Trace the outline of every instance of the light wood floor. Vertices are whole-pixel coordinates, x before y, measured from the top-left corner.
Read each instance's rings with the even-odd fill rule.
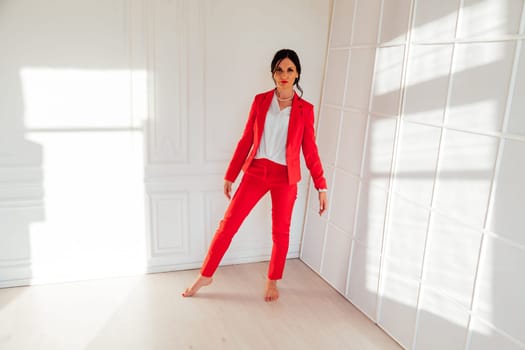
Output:
[[[264,303],[263,294],[267,264],[259,263],[220,267],[216,274],[212,285],[203,289],[198,297],[183,299],[179,293],[196,277],[197,271],[183,271],[110,279],[6,289],[0,289],[0,349],[10,350],[27,349],[78,350],[111,349],[141,350],[174,349],[254,349],[355,349],[359,350],[378,349],[401,349],[396,343],[299,260],[288,260],[284,280],[280,281],[281,298],[275,303]]]

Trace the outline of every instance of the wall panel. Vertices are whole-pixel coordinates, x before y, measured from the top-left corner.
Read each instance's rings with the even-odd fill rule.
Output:
[[[355,111],[345,111],[343,116],[340,145],[337,151],[339,152],[337,166],[342,169],[356,176],[357,176],[361,173],[362,153],[366,133],[367,121],[367,115],[360,112]],[[320,148],[322,143],[320,141]]]
[[[321,274],[341,293],[345,293],[347,274],[345,268],[348,264],[351,247],[351,236],[346,232],[341,230],[334,226],[329,224],[326,234],[325,253],[326,258],[323,260],[323,264],[321,270]]]
[[[193,22],[198,21],[198,17],[191,17],[194,13],[190,11],[190,3],[183,1],[167,1],[157,0],[148,2],[148,39],[149,49],[148,53],[150,78],[149,84],[150,102],[148,137],[148,163],[183,163],[188,161],[188,139],[190,135],[188,127],[188,79],[190,74],[189,61],[193,58],[189,49],[190,41],[195,34],[190,35],[189,17]]]
[[[525,99],[521,98],[520,97],[525,95],[525,50],[521,50],[517,51],[520,52],[518,64],[514,65],[515,73],[515,77],[513,93],[511,102],[511,106],[508,126],[506,131],[510,133],[525,136],[525,118],[522,117],[525,113]],[[523,40],[518,41],[518,46],[523,48]]]

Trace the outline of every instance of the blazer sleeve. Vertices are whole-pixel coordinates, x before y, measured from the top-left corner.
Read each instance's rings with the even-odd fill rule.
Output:
[[[238,143],[228,166],[224,179],[228,181],[234,182],[238,176],[247,157],[253,145],[254,133],[254,125],[256,117],[257,105],[255,98],[251,106],[248,119],[245,126],[243,133]]]
[[[323,169],[315,139],[313,106],[308,106],[305,110],[305,123],[302,144],[302,148],[307,168],[309,169],[312,178],[316,189],[326,189],[327,185]]]

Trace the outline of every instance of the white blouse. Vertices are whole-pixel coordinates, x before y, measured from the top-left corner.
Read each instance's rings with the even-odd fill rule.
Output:
[[[286,147],[291,106],[280,110],[279,104],[275,93],[267,114],[261,141],[255,156],[256,159],[265,158],[277,163],[284,165],[287,165],[286,158]]]

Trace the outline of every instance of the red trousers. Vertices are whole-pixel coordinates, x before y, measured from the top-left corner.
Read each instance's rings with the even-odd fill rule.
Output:
[[[297,195],[297,185],[288,183],[287,167],[266,159],[254,159],[244,175],[239,187],[235,193],[210,245],[207,256],[201,269],[201,276],[209,277],[213,275],[236,233],[244,220],[259,200],[270,190],[272,205],[272,234],[273,246],[268,273],[268,278],[272,280],[282,279],[289,243],[289,235],[292,211]]]

